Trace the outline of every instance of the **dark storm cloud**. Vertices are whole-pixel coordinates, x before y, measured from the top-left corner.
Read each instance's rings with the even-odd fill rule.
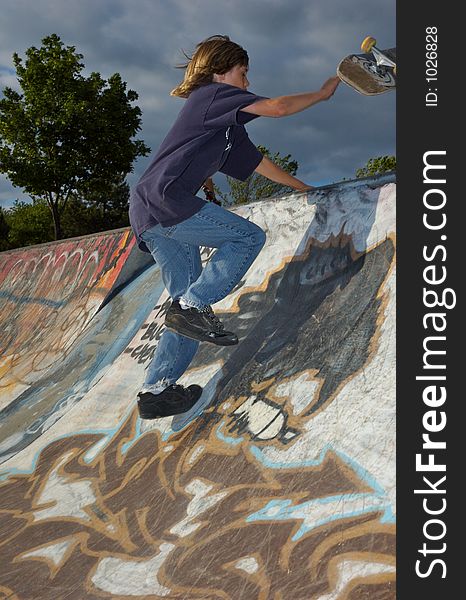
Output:
[[[1,10],[0,87],[15,85],[11,57],[14,51],[23,56],[26,49],[32,45],[39,46],[44,36],[57,32],[66,45],[74,45],[83,56],[87,71],[98,71],[105,77],[119,71],[129,87],[139,92],[138,104],[143,112],[143,128],[139,135],[155,152],[184,102],[169,96],[169,92],[182,79],[182,72],[173,67],[183,61],[182,49],[190,53],[197,42],[214,33],[226,34],[246,48],[250,57],[250,90],[268,97],[317,89],[335,70],[340,59],[347,54],[358,51],[360,41],[369,33],[378,38],[380,48],[395,45],[395,1],[381,0],[282,0],[146,0],[3,0]],[[308,183],[317,184],[349,178],[372,156],[395,153],[395,93],[366,99],[341,83],[333,99],[285,119],[258,119],[247,126],[252,140],[282,154],[290,154],[300,163],[299,176]],[[0,182],[0,201],[4,206],[20,195],[3,176]],[[134,182],[148,164],[149,158],[138,160],[129,181]],[[225,180],[219,174],[215,181],[221,186]]]

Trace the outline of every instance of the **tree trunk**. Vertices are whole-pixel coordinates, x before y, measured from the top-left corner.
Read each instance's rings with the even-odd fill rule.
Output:
[[[61,226],[60,215],[58,207],[58,202],[52,200],[52,201],[49,205],[51,210],[54,224],[55,240],[59,240],[62,239],[62,231]]]

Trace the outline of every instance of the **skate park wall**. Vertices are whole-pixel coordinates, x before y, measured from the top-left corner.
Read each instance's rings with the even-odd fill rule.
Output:
[[[190,413],[152,421],[139,420],[135,400],[164,327],[163,322],[169,301],[156,264],[137,248],[131,231],[124,229],[0,254],[0,471],[0,598],[119,598],[353,600],[364,598],[395,599],[395,215],[396,177],[391,174],[351,181],[238,207],[234,211],[265,229],[266,246],[234,292],[213,307],[229,330],[239,333],[239,346],[226,348],[203,344],[179,384],[204,386],[200,402]],[[206,262],[214,250],[203,248],[202,259]]]

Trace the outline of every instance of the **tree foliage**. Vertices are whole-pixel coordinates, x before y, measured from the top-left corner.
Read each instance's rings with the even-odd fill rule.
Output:
[[[70,198],[69,203],[63,214],[63,227],[66,237],[72,237],[129,226],[128,210],[129,206],[129,185],[124,181],[114,183],[110,191],[102,192],[95,191],[85,201],[74,196]]]
[[[243,182],[228,176],[226,177],[229,187],[229,191],[225,193],[215,186],[216,195],[221,199],[223,206],[230,206],[244,204],[256,201],[261,199],[289,193],[292,189],[282,184],[274,182],[254,172],[247,180]],[[296,175],[298,167],[297,161],[291,159],[291,154],[281,157],[279,151],[272,155],[271,151],[263,146],[256,146],[261,153],[283,169],[292,175]]]
[[[69,238],[129,226],[128,211],[129,188],[126,182],[114,183],[110,192],[100,194],[96,192],[88,202],[74,195],[70,196],[61,216],[62,238]],[[32,203],[17,200],[12,207],[6,210],[0,210],[0,251],[52,241],[54,237],[54,229],[52,215],[45,200],[37,197]]]
[[[9,229],[10,229],[6,218],[4,210],[0,206],[0,252],[9,249],[10,245],[8,241]]]
[[[54,232],[52,216],[45,200],[38,198],[31,203],[16,200],[12,207],[4,212],[4,215],[7,228],[7,235],[2,250],[15,248],[52,241],[54,238]]]
[[[365,166],[366,167],[361,168],[356,171],[356,177],[359,178],[381,174],[390,171],[396,170],[396,156],[384,156],[376,157],[369,159]]]
[[[6,174],[14,186],[20,187],[35,200],[44,200],[52,213],[56,240],[62,237],[61,216],[70,197],[82,198],[102,197],[122,181],[128,172],[132,171],[132,163],[139,156],[146,156],[150,151],[143,141],[132,139],[140,128],[140,109],[130,104],[139,98],[135,91],[126,89],[126,84],[116,72],[106,81],[95,71],[88,77],[83,76],[82,55],[75,52],[75,46],[65,47],[58,35],[54,34],[43,39],[41,48],[32,47],[27,50],[25,62],[16,53],[12,56],[22,94],[8,87],[3,90],[4,97],[0,100],[0,171]]]

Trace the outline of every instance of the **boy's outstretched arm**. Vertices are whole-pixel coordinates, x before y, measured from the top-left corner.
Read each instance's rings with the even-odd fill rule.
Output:
[[[328,79],[318,91],[296,94],[261,100],[254,103],[241,109],[242,111],[262,116],[275,117],[280,117],[292,115],[322,101],[328,100],[334,93],[340,82],[339,78],[335,76]]]
[[[308,185],[291,175],[266,157],[265,156],[254,171],[273,181],[290,187],[298,191],[304,191],[312,189],[314,188]]]

